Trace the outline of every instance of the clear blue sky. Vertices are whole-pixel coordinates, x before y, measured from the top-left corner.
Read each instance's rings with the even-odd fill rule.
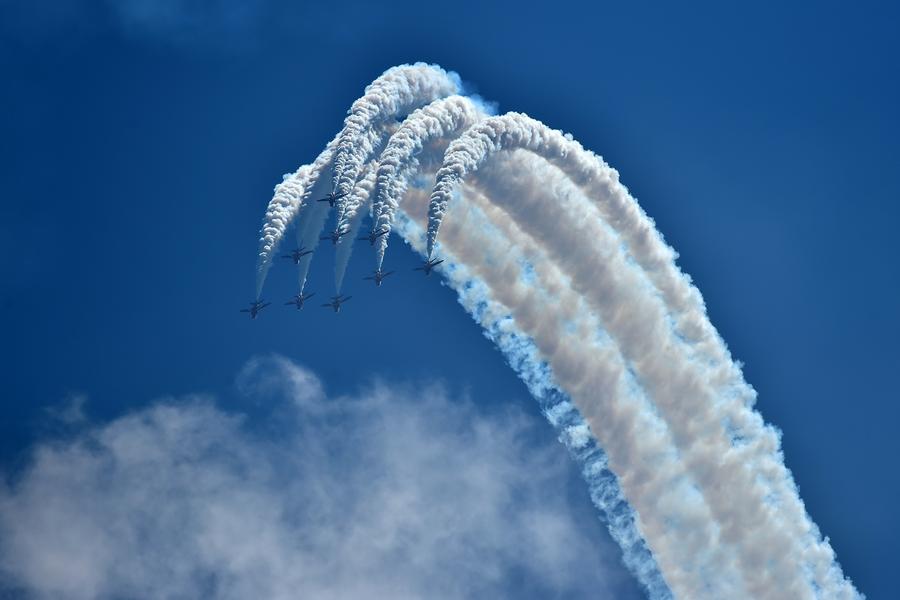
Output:
[[[437,12],[416,3],[375,10],[355,2],[290,9],[287,2],[236,14],[225,1],[216,15],[146,13],[143,1],[117,12],[104,3],[60,2],[54,9],[1,0],[0,13],[0,269],[3,393],[0,402],[0,455],[5,470],[19,467],[34,441],[47,435],[46,410],[73,393],[86,393],[92,419],[111,419],[164,395],[211,391],[226,405],[239,403],[234,376],[251,356],[276,352],[309,366],[334,393],[351,392],[377,374],[394,381],[444,380],[479,403],[516,404],[536,415],[527,393],[443,285],[407,274],[415,258],[395,243],[387,260],[402,273],[376,291],[358,280],[372,263],[362,251],[355,254],[344,290],[356,297],[339,318],[318,308],[297,313],[274,306],[253,323],[235,311],[253,296],[254,264],[259,223],[275,182],[315,155],[339,128],[347,108],[367,83],[391,65],[422,59],[456,71],[484,97],[568,131],[611,163],[680,256],[680,266],[694,277],[715,323],[760,395],[760,412],[784,431],[784,451],[810,513],[831,541],[848,576],[873,599],[892,595],[900,525],[896,510],[900,489],[897,371],[900,366],[900,276],[897,226],[900,174],[900,14],[887,4],[816,3],[725,8],[720,3],[662,8],[649,4],[557,3],[503,8],[458,2]],[[294,271],[275,266],[264,296],[282,302],[293,293]],[[308,289],[330,293],[331,270],[319,262]],[[373,339],[388,339],[384,352],[371,352]],[[353,369],[338,367],[335,354],[342,353]]]

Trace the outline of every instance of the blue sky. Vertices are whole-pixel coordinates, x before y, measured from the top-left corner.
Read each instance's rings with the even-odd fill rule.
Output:
[[[252,323],[235,312],[253,295],[253,266],[259,222],[273,185],[286,173],[311,160],[340,127],[346,109],[367,83],[391,65],[422,59],[459,72],[482,96],[568,131],[608,160],[680,255],[679,263],[703,292],[711,317],[759,392],[761,413],[784,431],[784,451],[810,513],[831,541],[847,574],[872,598],[888,596],[900,524],[894,511],[900,479],[891,459],[900,453],[893,426],[899,416],[894,374],[900,364],[896,225],[900,136],[897,10],[872,4],[849,10],[838,3],[746,8],[573,5],[514,9],[454,3],[450,13],[397,4],[377,11],[358,3],[295,8],[274,2],[245,13],[226,0],[209,9],[148,10],[177,3],[0,3],[0,70],[7,89],[0,99],[0,248],[4,391],[0,424],[0,455],[7,474],[23,467],[35,442],[59,435],[60,424],[48,410],[82,393],[88,417],[100,424],[143,408],[162,396],[209,393],[224,410],[266,412],[239,390],[235,378],[250,358],[276,353],[313,370],[332,395],[353,394],[377,377],[401,385],[443,380],[450,398],[468,397],[486,414],[513,406],[536,418],[537,407],[445,287],[407,272],[416,259],[395,243],[388,261],[402,273],[377,291],[358,281],[371,264],[357,252],[344,288],[356,298],[338,318],[322,309],[295,313],[277,306]],[[293,293],[293,271],[275,266],[265,296],[282,301]],[[331,271],[318,263],[308,288],[330,293]],[[553,431],[539,427],[528,434],[536,447],[553,447]],[[574,492],[572,514],[590,514],[588,499]],[[578,475],[568,466],[568,486],[577,491]],[[373,340],[388,340],[385,352],[372,352]]]

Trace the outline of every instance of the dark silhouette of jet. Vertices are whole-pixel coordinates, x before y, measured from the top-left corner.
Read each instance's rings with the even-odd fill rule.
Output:
[[[332,297],[330,302],[320,305],[323,307],[328,307],[333,309],[335,313],[340,312],[341,307],[343,303],[351,299],[351,296],[342,297],[342,295],[338,295]]]
[[[295,305],[298,310],[302,309],[306,300],[307,300],[315,295],[315,293],[304,294],[301,292],[293,297],[292,299],[285,303],[285,305]]]
[[[313,250],[308,250],[302,246],[290,252],[290,254],[282,255],[282,259],[283,258],[291,259],[295,265],[299,263],[301,258],[306,255],[313,253]]]
[[[393,271],[387,272],[380,269],[374,271],[372,276],[368,276],[363,278],[365,280],[370,280],[374,281],[376,286],[380,287],[383,280],[389,275],[394,273]]]
[[[250,303],[250,307],[245,309],[240,309],[240,312],[244,312],[249,313],[250,319],[256,319],[260,311],[264,308],[272,304],[261,300]]]
[[[319,240],[331,240],[334,246],[336,245],[340,239],[349,232],[345,229],[339,229],[337,228],[332,231],[326,236],[321,236]]]
[[[435,267],[444,262],[444,259],[438,259],[429,259],[424,262],[423,265],[414,269],[415,270],[423,271],[426,276],[430,274]]]
[[[379,237],[388,233],[388,229],[382,229],[380,230],[372,230],[368,235],[359,237],[358,236],[357,241],[369,241],[370,245],[374,246],[374,244]]]
[[[348,192],[337,194],[333,191],[323,198],[317,199],[317,202],[328,202],[330,207],[334,208],[336,200],[342,198],[348,194]]]

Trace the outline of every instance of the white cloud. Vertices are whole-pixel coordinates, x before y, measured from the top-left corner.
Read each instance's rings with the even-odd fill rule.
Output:
[[[485,414],[467,401],[449,398],[440,388],[406,389],[380,384],[355,397],[327,398],[316,376],[284,358],[252,360],[239,376],[239,387],[252,399],[280,397],[283,408],[262,419],[226,413],[207,398],[194,397],[164,402],[88,430],[65,442],[44,443],[35,449],[32,462],[9,485],[0,486],[0,567],[4,580],[36,597],[93,598],[132,597],[175,598],[443,598],[523,596],[611,597],[624,576],[615,547],[591,539],[577,520],[591,514],[574,509],[565,492],[565,467],[559,447],[535,445],[530,429],[536,424],[522,413]]]

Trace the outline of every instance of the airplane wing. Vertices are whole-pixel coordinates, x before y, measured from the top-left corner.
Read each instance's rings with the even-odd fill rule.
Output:
[[[365,280],[372,280],[375,278],[370,276],[369,276],[362,278]]]
[[[421,271],[425,270],[425,268],[423,267],[417,267],[412,270]]]
[[[328,303],[324,303],[326,304],[321,304],[322,307],[332,307],[332,304]]]
[[[386,277],[394,273],[394,271],[390,271],[383,274],[383,277]]]
[[[307,295],[303,296],[304,301],[305,300],[310,298],[314,296],[315,296],[316,293],[314,292]]]
[[[444,262],[444,259],[441,259],[436,262],[433,263],[432,266],[436,266]]]
[[[271,303],[270,301],[259,306],[259,310],[260,310],[270,305]]]
[[[295,300],[291,300],[289,301],[284,303],[284,305],[289,305],[296,304],[296,302]]]
[[[248,309],[240,309],[239,313],[240,312],[250,312],[250,310]]]
[[[345,302],[352,298],[352,296],[348,296],[344,298],[341,302]]]

